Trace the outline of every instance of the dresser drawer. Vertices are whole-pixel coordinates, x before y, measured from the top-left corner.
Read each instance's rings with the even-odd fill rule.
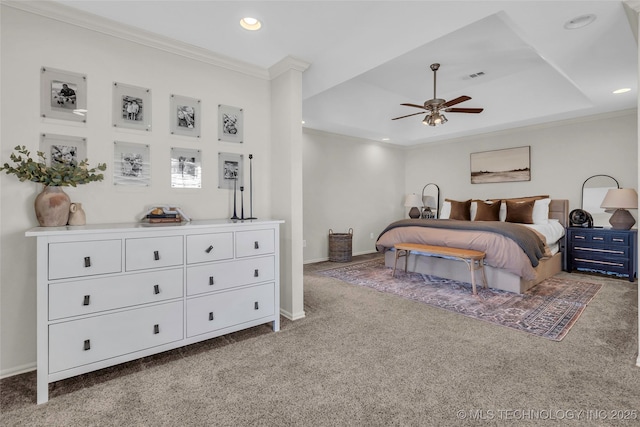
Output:
[[[240,258],[245,257],[268,254],[274,253],[275,247],[275,240],[274,229],[264,230],[242,231],[236,233],[236,256]]]
[[[221,263],[216,263],[201,265],[187,267],[187,295],[194,295],[206,292],[222,290],[241,285],[245,285],[275,280],[275,256],[268,256]]]
[[[233,233],[229,232],[223,233],[215,233],[195,235],[189,235],[186,237],[187,259],[187,264],[199,263],[211,261],[218,261],[233,258]]]
[[[164,267],[183,265],[183,236],[170,236],[166,237],[125,239],[125,267],[126,271],[131,271]]]
[[[122,244],[121,240],[96,240],[98,241],[83,242],[49,243],[48,260],[48,278],[52,280],[66,278],[79,277],[110,273],[122,272]]]
[[[183,297],[183,270],[180,268],[171,270],[155,272],[137,273],[122,276],[97,278],[71,282],[64,282],[49,284],[49,319],[54,320],[74,316],[95,313],[108,310]]]
[[[164,304],[62,323],[54,324],[49,326],[49,372],[53,373],[96,362],[121,355],[177,341],[183,339],[183,301]]]
[[[615,273],[615,274],[628,276],[632,270],[632,261],[627,258],[585,257],[583,257],[577,254],[573,254],[572,261],[573,268],[578,269],[603,272],[606,273]]]
[[[624,258],[628,259],[630,257],[631,249],[629,246],[618,246],[610,244],[606,245],[606,244],[601,245],[573,243],[572,246],[572,253],[574,257],[605,258]]]
[[[206,333],[262,318],[274,315],[274,282],[255,286],[191,299],[187,301],[187,336],[190,337]]]

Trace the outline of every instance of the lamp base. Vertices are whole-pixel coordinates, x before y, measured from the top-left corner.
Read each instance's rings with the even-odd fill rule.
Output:
[[[418,208],[416,207],[412,207],[409,212],[409,217],[413,219],[416,219],[420,217],[420,212]]]
[[[613,229],[622,230],[629,230],[636,222],[633,216],[627,210],[623,209],[616,209],[612,216],[611,216],[609,221]]]

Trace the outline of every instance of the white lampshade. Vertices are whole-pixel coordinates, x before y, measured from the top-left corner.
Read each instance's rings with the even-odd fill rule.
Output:
[[[633,189],[629,188],[621,189],[609,189],[601,205],[602,208],[609,209],[638,209],[638,197],[637,192]]]
[[[421,206],[423,205],[418,195],[414,193],[412,193],[408,195],[407,194],[404,204],[405,207],[416,207]]]

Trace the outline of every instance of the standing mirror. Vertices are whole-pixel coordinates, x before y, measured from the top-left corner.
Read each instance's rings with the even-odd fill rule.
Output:
[[[583,184],[582,191],[582,209],[590,213],[593,218],[593,225],[597,227],[609,226],[609,220],[612,214],[606,212],[600,206],[606,195],[609,189],[619,188],[619,184],[616,179],[608,175],[595,175],[586,179]]]
[[[421,218],[425,219],[430,218],[435,219],[439,217],[439,187],[433,183],[429,183],[424,186],[422,192],[422,201],[423,205],[421,214]]]

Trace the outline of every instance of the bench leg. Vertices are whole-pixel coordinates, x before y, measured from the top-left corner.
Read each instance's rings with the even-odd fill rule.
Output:
[[[396,249],[395,254],[394,266],[392,274],[392,277],[395,277],[395,274],[397,266],[398,258],[405,256],[405,266],[404,270],[406,274],[407,272],[407,268],[409,251],[406,250]]]

